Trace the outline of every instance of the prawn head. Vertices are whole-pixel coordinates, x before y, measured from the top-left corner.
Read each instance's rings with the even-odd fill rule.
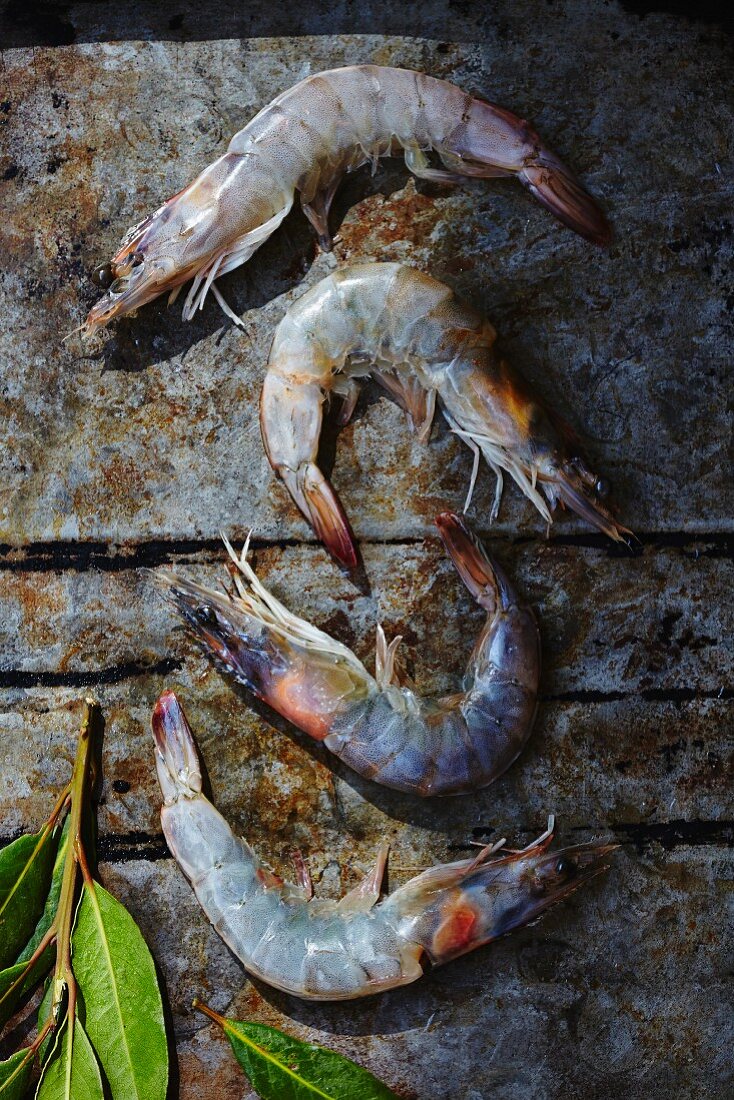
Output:
[[[629,540],[634,537],[633,532],[618,521],[604,503],[610,492],[609,482],[590,471],[581,456],[575,455],[567,459],[559,459],[552,456],[538,464],[538,481],[552,508],[559,502],[615,541],[630,544]]]
[[[398,915],[403,935],[422,945],[434,965],[440,965],[531,922],[587,882],[608,869],[607,857],[619,845],[587,843],[550,852],[555,823],[551,816],[546,832],[527,848],[517,852],[503,849],[504,840],[482,850],[475,858],[433,868],[411,880],[391,895],[386,904]]]
[[[80,330],[85,338],[114,318],[128,314],[168,291],[170,305],[183,284],[194,279],[184,304],[183,316],[187,321],[201,308],[210,289],[227,315],[239,325],[242,321],[226,304],[214,282],[216,278],[245,262],[288,213],[293,199],[265,198],[254,171],[244,182],[241,178],[246,167],[244,159],[226,153],[204,170],[192,183],[168,200],[154,213],[128,231],[111,261],[96,269],[93,279],[107,293],[92,308]]]

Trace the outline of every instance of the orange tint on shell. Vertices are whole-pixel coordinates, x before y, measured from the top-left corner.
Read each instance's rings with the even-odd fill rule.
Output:
[[[318,711],[309,697],[308,684],[300,670],[292,670],[274,679],[265,699],[271,706],[295,725],[315,739],[321,741],[330,733],[331,715]]]
[[[434,935],[432,949],[437,957],[451,956],[460,953],[472,943],[474,931],[477,921],[477,915],[474,909],[465,902],[458,900],[448,904],[444,911],[444,919]]]
[[[508,408],[517,432],[524,439],[530,439],[530,420],[535,403],[529,396],[524,383],[505,360],[502,360],[499,365],[502,375],[503,391]]]
[[[257,880],[267,889],[281,888],[284,884],[283,878],[269,871],[265,868],[259,867],[256,873]]]

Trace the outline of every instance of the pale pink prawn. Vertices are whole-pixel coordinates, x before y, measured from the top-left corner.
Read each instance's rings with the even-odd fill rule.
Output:
[[[289,309],[275,331],[261,397],[260,418],[263,441],[269,461],[308,521],[339,563],[351,569],[359,562],[352,532],[339,498],[317,463],[323,408],[333,393],[345,397],[340,421],[348,420],[357,401],[359,380],[371,374],[408,412],[420,439],[427,440],[437,404],[455,433],[464,440],[476,455],[466,510],[481,455],[497,476],[497,489],[490,522],[497,516],[506,471],[550,526],[554,509],[560,502],[618,542],[630,533],[604,505],[610,486],[587,467],[573,431],[536,396],[521,375],[497,352],[495,328],[443,283],[411,267],[395,263],[363,263],[338,268],[302,295]]]
[[[227,314],[238,321],[217,290],[214,279],[244,263],[281,223],[292,206],[296,190],[324,250],[332,247],[327,214],[342,176],[365,163],[402,152],[409,170],[420,178],[452,184],[466,177],[516,176],[558,219],[589,240],[602,245],[609,243],[611,230],[599,207],[560,160],[543,143],[528,123],[505,109],[475,97],[444,80],[410,70],[372,65],[358,65],[314,74],[280,95],[232,138],[228,149],[190,184],[127,233],[111,262],[97,269],[96,280],[108,292],[91,310],[81,330],[86,335],[168,291],[174,296],[185,282],[194,279],[183,310],[187,320],[201,307],[210,288]],[[444,168],[430,167],[427,154],[434,151]]]

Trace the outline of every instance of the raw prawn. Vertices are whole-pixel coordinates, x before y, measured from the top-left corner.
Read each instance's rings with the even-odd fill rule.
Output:
[[[247,546],[239,559],[226,543],[236,565],[237,596],[221,594],[164,571],[152,575],[179,612],[193,634],[216,664],[290,721],[325,746],[359,774],[386,786],[422,796],[456,794],[484,787],[503,773],[518,756],[530,733],[535,716],[540,670],[539,632],[532,612],[520,602],[503,572],[492,562],[461,519],[448,513],[437,517],[438,530],[459,574],[478,604],[487,611],[487,620],[469,660],[461,693],[438,698],[423,698],[401,681],[394,662],[399,637],[387,645],[383,631],[378,626],[375,677],[371,675],[350,649],[287,610],[260,582],[246,559]]]
[[[410,70],[362,64],[310,76],[279,96],[231,139],[227,152],[211,164],[194,181],[128,232],[111,262],[99,268],[94,280],[108,292],[90,311],[81,331],[87,334],[166,292],[176,293],[190,278],[194,280],[184,306],[184,318],[191,318],[211,289],[228,315],[236,321],[213,281],[248,260],[290,212],[296,191],[324,249],[332,247],[328,226],[329,208],[343,174],[384,156],[403,152],[408,168],[419,178],[452,183],[464,177],[516,176],[556,217],[592,242],[607,244],[611,230],[598,206],[526,122],[505,109],[473,97],[446,81]],[[430,168],[427,153],[433,149],[445,167]]]
[[[560,501],[617,541],[628,531],[615,520],[600,499],[609,489],[585,464],[572,431],[533,396],[525,380],[495,351],[495,328],[442,283],[410,267],[394,263],[370,263],[341,268],[319,282],[292,305],[275,332],[262,392],[260,416],[262,436],[269,461],[315,532],[339,563],[352,568],[358,560],[351,529],[336,493],[316,463],[324,404],[331,393],[343,395],[342,423],[350,418],[357,399],[357,378],[370,374],[407,410],[420,439],[428,438],[437,398],[451,427],[473,449],[475,460],[466,511],[475,481],[480,452],[497,476],[497,490],[490,521],[496,518],[503,486],[502,471],[508,472],[550,525],[552,508]]]
[[[615,844],[582,844],[552,852],[553,818],[542,836],[522,851],[503,851],[504,840],[481,850],[475,857],[437,866],[413,878],[382,901],[378,900],[388,850],[383,846],[371,873],[338,902],[313,898],[307,873],[299,868],[300,885],[290,885],[263,867],[247,842],[234,834],[227,822],[202,793],[200,762],[187,720],[174,692],[166,691],[157,701],[152,717],[158,776],[164,800],[160,818],[169,849],[192,885],[202,907],[219,934],[251,975],[285,992],[306,999],[329,1001],[352,999],[409,984],[422,976],[425,964],[442,965],[529,922],[608,867],[605,860]]]

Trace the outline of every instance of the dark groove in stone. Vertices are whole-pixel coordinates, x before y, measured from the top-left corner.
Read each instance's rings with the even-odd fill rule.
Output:
[[[734,698],[734,688],[706,689],[698,689],[690,687],[672,688],[642,689],[628,691],[605,691],[590,689],[581,689],[541,696],[542,701],[546,703],[552,702],[591,703],[602,703],[622,701],[629,698],[638,698],[647,702],[671,702],[679,704],[707,699],[726,700]]]
[[[658,845],[668,852],[680,847],[734,847],[734,819],[711,821],[675,819],[667,822],[641,823],[614,822],[605,830],[598,830],[586,825],[573,826],[569,832],[580,834],[599,832],[606,835],[610,833],[623,844],[633,844],[639,852],[654,845]],[[143,861],[155,862],[172,858],[162,833],[147,833],[143,831],[131,831],[127,833],[102,835],[98,839],[98,856],[100,861],[113,864]],[[477,827],[471,831],[476,839],[488,839],[496,830],[492,827]],[[460,843],[447,846],[452,851],[476,850],[471,844]],[[0,849],[22,834],[15,833],[11,836],[0,838]],[[518,832],[532,833],[530,829],[518,829]]]
[[[703,846],[708,845],[734,847],[734,820],[709,821],[677,819],[669,822],[627,824],[618,822],[612,826],[616,835],[624,837],[636,846],[638,851],[654,843],[661,845],[665,850],[669,851],[679,846]]]
[[[153,664],[131,662],[108,668],[90,671],[53,672],[45,671],[0,670],[0,688],[70,687],[77,688],[103,686],[146,675],[167,675],[182,668],[182,663],[179,659],[166,658]]]
[[[102,686],[148,675],[165,675],[183,668],[183,660],[173,658],[165,658],[153,664],[131,662],[97,670],[61,672],[48,671],[0,670],[0,688],[70,687],[75,688]],[[606,691],[591,689],[580,689],[540,696],[542,703],[567,703],[598,704],[618,702],[631,698],[637,698],[647,702],[656,702],[680,704],[705,700],[729,700],[734,698],[734,688],[724,687],[716,690],[681,687],[622,691],[618,690]]]
[[[108,572],[122,571],[168,564],[177,558],[223,551],[223,544],[219,538],[207,539],[153,540],[141,543],[118,546],[101,541],[79,542],[41,542],[31,543],[26,547],[13,547],[7,544],[0,544],[0,570],[12,572],[33,572],[64,571],[85,572],[92,569]],[[8,555],[19,554],[17,558],[8,559]]]
[[[0,688],[70,687],[75,688],[102,686],[148,675],[165,675],[183,669],[183,660],[165,657],[152,665],[133,661],[103,669],[65,672],[51,671],[0,670]],[[593,689],[579,689],[540,696],[543,703],[565,703],[598,704],[618,702],[631,698],[637,698],[647,702],[656,702],[680,704],[705,700],[729,700],[734,698],[734,688],[724,687],[717,689],[697,689],[692,687],[605,691]]]
[[[583,834],[598,833],[602,838],[610,833],[623,844],[634,844],[639,852],[655,844],[669,851],[679,847],[734,847],[734,819],[711,821],[675,819],[667,822],[632,823],[614,822],[606,830],[586,825],[572,826],[570,832]],[[490,840],[497,830],[494,826],[486,827],[473,828],[472,835],[478,840]],[[450,846],[457,850],[476,850],[473,845],[462,844]],[[529,834],[532,830],[524,830]]]
[[[223,559],[224,549],[219,537],[194,539],[161,539],[118,545],[102,541],[34,542],[21,547],[0,543],[0,571],[15,572],[50,572],[65,571],[84,572],[92,569],[107,572],[152,568],[173,563],[180,559],[207,554]],[[723,532],[694,533],[690,532],[656,532],[641,534],[637,545],[630,549],[625,545],[612,543],[606,536],[591,534],[554,535],[548,540],[534,535],[511,536],[506,533],[479,529],[482,538],[492,542],[502,541],[515,546],[537,543],[547,547],[571,547],[603,551],[609,557],[637,557],[648,547],[652,549],[678,549],[689,552],[691,557],[734,559],[734,534]],[[316,540],[292,538],[276,539],[252,539],[252,548],[319,546]],[[364,539],[362,545],[408,546],[422,544],[425,540],[421,535],[381,539]],[[235,534],[233,541],[237,544],[244,540],[244,534]]]
[[[122,863],[142,860],[155,861],[166,860],[172,858],[163,834],[150,834],[140,831],[133,831],[123,834],[109,834],[98,838],[97,848],[99,860],[109,863]]]

